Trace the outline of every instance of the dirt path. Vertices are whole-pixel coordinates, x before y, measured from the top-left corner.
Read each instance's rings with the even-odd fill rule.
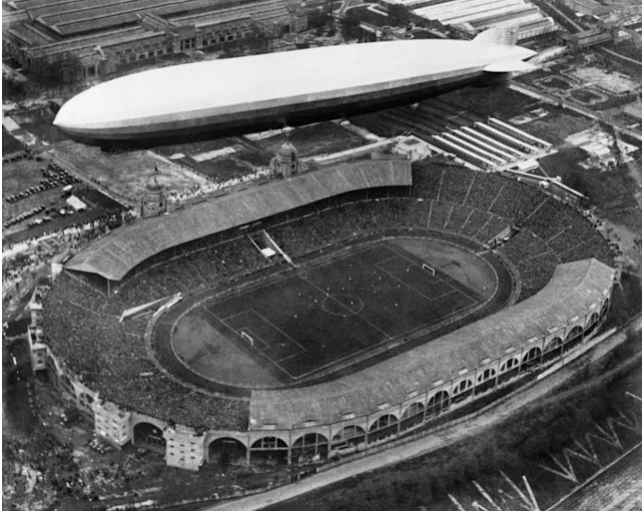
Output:
[[[349,478],[371,471],[393,465],[406,460],[426,454],[455,443],[475,434],[479,433],[502,422],[508,416],[517,412],[550,392],[556,387],[566,382],[576,373],[569,366],[558,371],[530,388],[516,394],[506,401],[476,417],[412,441],[336,467],[309,477],[301,481],[252,496],[204,508],[203,511],[245,511],[258,510],[302,495],[306,493]],[[596,347],[591,359],[595,360],[608,353],[616,342],[604,342]],[[562,395],[553,396],[549,399],[557,399],[588,386],[588,383],[583,383]],[[626,334],[622,332],[614,334],[612,338],[622,340]],[[640,317],[633,327],[640,330],[641,322]],[[606,373],[601,379],[608,377],[610,373]]]

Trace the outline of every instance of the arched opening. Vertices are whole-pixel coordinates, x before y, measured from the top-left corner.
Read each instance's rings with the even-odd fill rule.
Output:
[[[293,444],[291,451],[291,459],[292,461],[300,464],[320,461],[327,458],[329,448],[327,439],[323,435],[316,433],[309,433],[297,439]]]
[[[591,328],[599,319],[599,314],[595,312],[593,313],[592,313],[589,319],[587,326],[587,328]]]
[[[578,325],[573,327],[566,337],[565,342],[563,347],[563,351],[566,352],[574,348],[582,342],[582,337],[583,329]]]
[[[134,431],[133,440],[134,445],[141,446],[164,452],[165,451],[166,443],[162,430],[156,425],[146,422],[140,422],[134,426],[133,433]]]
[[[519,358],[513,357],[504,361],[501,365],[499,371],[498,384],[502,383],[512,378],[518,374],[520,365],[520,361]]]
[[[63,390],[64,390],[73,395],[75,395],[75,392],[73,384],[71,380],[67,375],[63,374],[60,377],[60,382],[62,386]]]
[[[478,373],[476,381],[475,394],[481,393],[495,386],[495,380],[496,372],[495,368],[488,368]]]
[[[394,415],[388,414],[380,417],[373,423],[369,429],[368,440],[369,443],[379,441],[390,436],[397,434],[398,420]]]
[[[275,437],[262,437],[254,442],[251,446],[250,453],[251,461],[270,465],[285,464],[287,463],[288,451],[288,445],[282,440]]]
[[[439,391],[433,396],[429,400],[427,404],[426,411],[427,418],[432,416],[436,416],[447,410],[449,407],[449,394],[445,391]]]
[[[597,313],[592,313],[590,317],[584,332],[584,336],[594,335],[593,334],[597,331],[599,324],[599,314]]]
[[[456,384],[452,391],[452,403],[457,403],[467,398],[473,394],[473,381],[469,379],[465,379]]]
[[[77,404],[79,411],[89,418],[91,421],[92,417],[92,404],[94,400],[92,396],[84,392],[80,392],[78,396]]]
[[[362,427],[354,425],[345,427],[332,438],[332,444],[333,448],[341,448],[358,445],[360,443],[364,442],[366,433]]]
[[[610,303],[609,299],[606,299],[603,303],[602,307],[601,308],[601,314],[600,312],[601,319],[604,319],[609,309]]]
[[[401,432],[407,430],[420,424],[424,421],[424,405],[420,402],[414,402],[407,407],[404,411],[401,418],[400,428]]]
[[[79,397],[80,401],[89,405],[91,405],[93,403],[94,399],[91,395],[83,392],[82,391],[79,395]]]
[[[541,362],[542,350],[538,347],[531,347],[527,353],[523,355],[523,360],[521,370],[528,370],[536,366]]]
[[[247,450],[245,445],[238,440],[231,438],[218,438],[210,443],[208,447],[208,458],[211,463],[216,463],[223,467],[227,467],[233,465],[245,463],[246,454]]]
[[[554,337],[546,343],[544,350],[543,358],[543,363],[544,363],[559,357],[562,353],[563,343],[562,339],[559,337]]]

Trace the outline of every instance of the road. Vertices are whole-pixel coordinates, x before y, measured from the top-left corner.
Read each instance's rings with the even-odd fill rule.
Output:
[[[326,471],[316,474],[297,482],[258,494],[206,507],[202,511],[245,511],[260,510],[267,506],[292,499],[309,492],[367,472],[387,467],[412,458],[424,455],[477,434],[504,421],[506,417],[517,412],[529,404],[543,397],[555,387],[570,379],[576,372],[567,366],[537,384],[516,394],[506,401],[467,421],[447,427],[434,433],[354,461],[348,462]],[[603,342],[595,348],[593,359],[597,359],[613,349],[612,342]],[[614,334],[614,338],[624,338],[625,333]],[[640,317],[636,323],[636,328],[641,329]],[[561,399],[557,394],[553,399]]]

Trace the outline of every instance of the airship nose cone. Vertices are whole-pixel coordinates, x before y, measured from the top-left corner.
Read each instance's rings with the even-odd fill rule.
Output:
[[[88,112],[86,108],[82,108],[82,106],[78,96],[66,102],[59,110],[53,122],[53,124],[64,131],[75,130],[82,129],[87,121]]]

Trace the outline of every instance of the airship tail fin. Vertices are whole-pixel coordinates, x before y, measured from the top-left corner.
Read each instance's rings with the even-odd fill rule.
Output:
[[[518,39],[518,27],[495,27],[479,33],[474,39],[474,41],[482,43],[494,44],[515,45]]]

